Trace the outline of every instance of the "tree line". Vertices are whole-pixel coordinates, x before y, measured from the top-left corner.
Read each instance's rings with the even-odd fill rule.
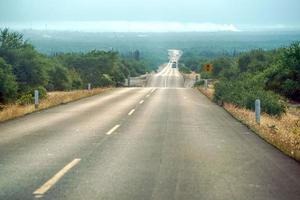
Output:
[[[112,51],[100,51],[94,50],[87,53],[61,53],[49,56],[38,52],[28,41],[24,40],[23,35],[17,32],[12,32],[6,29],[0,30],[0,103],[8,103],[33,95],[33,90],[38,89],[42,95],[49,91],[73,90],[86,88],[88,83],[91,83],[93,87],[118,86],[122,85],[128,76],[137,76],[145,73],[149,71],[147,63],[140,58],[140,52],[136,51],[128,56],[123,56],[116,52]]]
[[[202,78],[212,78],[217,80],[215,84],[215,92],[214,99],[218,102],[226,102],[233,103],[238,106],[254,110],[254,101],[259,98],[262,102],[262,111],[272,115],[280,115],[285,112],[286,105],[285,104],[286,100],[291,101],[300,102],[300,42],[293,42],[290,46],[267,51],[260,49],[253,50],[248,52],[240,53],[236,55],[221,56],[213,59],[195,59],[191,58],[186,60],[199,64],[203,67],[203,63],[213,63],[213,71],[210,73],[205,73],[201,67],[197,70],[201,71]]]

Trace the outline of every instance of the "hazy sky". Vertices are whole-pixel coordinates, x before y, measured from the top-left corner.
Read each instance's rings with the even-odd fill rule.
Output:
[[[236,30],[246,27],[287,28],[300,27],[300,0],[179,0],[79,0],[0,0],[0,22],[2,26],[6,24],[22,24],[27,26],[26,23],[33,24],[42,24],[49,23],[56,26],[63,26],[62,23],[71,22],[91,23],[96,21],[106,23],[113,21],[117,27],[122,21],[123,27],[136,26],[133,28],[146,28],[152,25],[163,29],[165,25],[171,29],[182,28],[197,28],[200,30],[208,26],[221,29]]]

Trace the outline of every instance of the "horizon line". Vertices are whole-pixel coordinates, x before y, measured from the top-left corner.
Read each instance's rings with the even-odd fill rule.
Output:
[[[0,22],[0,28],[8,28],[18,30],[31,30],[64,31],[89,32],[121,32],[152,33],[183,32],[247,32],[282,31],[300,31],[300,25],[285,25],[281,24],[269,25],[237,25],[230,23],[226,23],[222,24],[206,22],[180,22],[172,21],[174,22],[156,21],[145,21],[147,22],[139,21],[48,21],[46,22],[37,21],[33,22]]]

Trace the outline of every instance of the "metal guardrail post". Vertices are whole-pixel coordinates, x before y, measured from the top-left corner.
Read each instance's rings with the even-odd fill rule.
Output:
[[[206,79],[204,80],[205,90],[209,89],[208,88],[208,80]]]
[[[39,92],[40,91],[36,90],[34,92],[34,99],[35,109],[38,109],[39,103]]]
[[[256,99],[255,104],[255,111],[256,123],[260,124],[261,112],[261,101],[258,99]]]
[[[130,87],[130,76],[128,76],[128,87]]]

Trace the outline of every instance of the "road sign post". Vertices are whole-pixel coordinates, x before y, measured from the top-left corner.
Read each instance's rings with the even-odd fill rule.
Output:
[[[88,83],[88,90],[91,90],[91,83]]]
[[[128,87],[130,87],[130,76],[129,74],[127,81],[128,79]]]
[[[258,98],[255,102],[255,111],[256,123],[260,124],[261,110],[261,103],[259,99]]]
[[[208,80],[206,79],[204,79],[204,82],[205,90],[209,89],[208,88]]]
[[[40,91],[36,90],[34,92],[34,99],[35,109],[38,109],[39,103],[39,92]]]

